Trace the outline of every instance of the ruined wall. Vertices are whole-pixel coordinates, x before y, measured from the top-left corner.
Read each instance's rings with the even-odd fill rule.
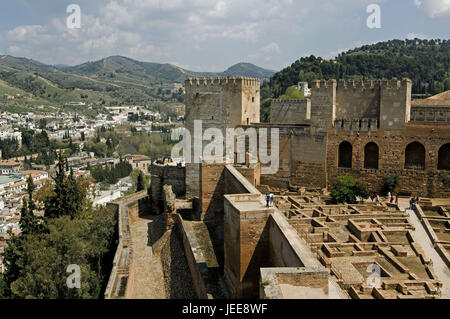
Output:
[[[186,127],[190,132],[193,139],[195,135],[200,141],[204,131],[210,128],[216,128],[222,131],[222,135],[226,136],[226,129],[235,127],[244,124],[258,123],[260,116],[260,81],[257,79],[227,77],[229,78],[203,79],[198,79],[188,78],[185,83],[186,89],[185,101],[186,107]],[[186,189],[188,198],[200,197],[200,165],[196,164],[187,164]],[[191,148],[192,163],[199,163],[202,154],[194,154],[195,143],[192,143]],[[202,120],[202,130],[194,131],[196,120]],[[204,141],[202,146],[206,146],[208,142]]]
[[[185,182],[186,178],[186,167],[182,166],[181,167],[172,165],[163,165],[155,163],[152,163],[151,168],[151,187],[152,202],[160,208],[162,208],[163,198],[163,189],[164,185],[170,185],[175,195],[179,198],[185,197],[186,191],[186,186]]]
[[[350,175],[368,184],[372,190],[377,191],[381,189],[383,176],[390,174],[399,175],[399,184],[397,192],[405,192],[420,196],[446,197],[450,196],[450,190],[442,184],[442,171],[438,171],[438,150],[450,140],[450,128],[443,126],[433,127],[429,126],[409,124],[405,130],[393,131],[380,130],[376,132],[337,132],[328,134],[327,159],[328,187],[331,187],[336,181],[338,176]],[[411,142],[420,142],[425,148],[425,170],[419,170],[405,169],[405,149]],[[364,156],[365,146],[370,142],[377,143],[379,150],[379,169],[364,169]],[[338,156],[339,144],[345,141],[351,142],[353,148],[351,169],[338,168]]]
[[[274,99],[271,104],[271,124],[301,124],[305,123],[310,120],[311,114],[311,99],[303,100],[286,100]]]

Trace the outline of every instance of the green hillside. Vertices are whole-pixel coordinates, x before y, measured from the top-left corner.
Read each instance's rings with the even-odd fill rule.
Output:
[[[171,103],[179,103],[184,101],[181,93],[170,88],[170,84],[183,82],[186,77],[237,76],[245,76],[258,77],[262,79],[270,77],[274,72],[263,69],[253,65],[240,63],[221,73],[205,73],[189,71],[170,64],[162,64],[137,61],[126,57],[114,56],[93,62],[89,62],[76,66],[49,66],[34,60],[9,56],[0,56],[0,101],[2,109],[16,107],[27,108],[37,104],[60,107],[71,102],[83,102],[90,105],[150,104],[158,102]],[[8,98],[9,95],[21,95],[13,99]]]
[[[306,81],[310,82],[315,79],[353,79],[398,78],[409,77],[413,82],[413,94],[437,94],[450,89],[450,40],[416,40],[393,40],[360,47],[341,54],[333,60],[326,60],[322,58],[313,56],[302,58],[274,75],[262,91],[265,98],[272,97],[277,97],[283,94],[288,87],[296,84],[300,81]]]

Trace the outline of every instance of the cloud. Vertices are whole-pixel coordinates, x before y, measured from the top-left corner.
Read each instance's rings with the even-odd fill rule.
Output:
[[[247,59],[266,68],[278,69],[303,56],[306,52],[316,55],[334,55],[340,52],[337,48],[354,48],[354,44],[366,44],[375,40],[365,25],[367,15],[366,8],[369,3],[385,2],[389,0],[348,0],[342,1],[324,0],[96,0],[19,0],[22,4],[26,4],[37,17],[31,24],[19,13],[0,30],[0,52],[29,57],[51,64],[76,64],[115,55],[122,55],[139,60],[157,62],[178,61],[199,70],[212,67],[216,70],[225,70],[229,65]],[[435,18],[442,17],[448,14],[450,0],[413,0],[415,5],[429,16]],[[81,29],[67,29],[66,24],[66,6],[75,2],[81,7],[82,19]],[[376,37],[386,39],[396,36],[395,30],[382,29],[388,34]],[[414,30],[416,21],[408,22],[400,20],[403,24],[411,23],[409,30]],[[431,29],[419,30],[433,36]],[[362,42],[355,43],[355,39],[366,39]]]
[[[417,33],[409,33],[406,38],[409,40],[419,39],[423,40],[426,39],[430,39],[430,37],[426,35]]]
[[[448,16],[450,16],[450,0],[414,0],[414,4],[418,7],[422,7],[426,13],[430,18],[438,18]]]
[[[272,42],[259,49],[256,53],[248,55],[248,59],[254,63],[262,63],[260,62],[267,63],[271,61],[275,55],[282,53],[278,44],[274,42]]]

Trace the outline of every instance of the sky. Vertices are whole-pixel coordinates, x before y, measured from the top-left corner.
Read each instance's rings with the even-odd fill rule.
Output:
[[[421,38],[450,39],[450,0],[94,0],[0,0],[0,54],[31,58],[49,64],[75,65],[115,55],[120,55],[147,62],[171,63],[190,70],[220,72],[239,62],[249,62],[268,69],[280,70],[302,57],[313,54],[331,59],[341,52],[363,45],[392,39]],[[67,20],[72,12],[66,12],[69,4],[77,4],[81,11],[80,28],[67,28]],[[381,28],[369,28],[366,21],[373,12],[367,12],[367,7],[373,3],[380,7]]]

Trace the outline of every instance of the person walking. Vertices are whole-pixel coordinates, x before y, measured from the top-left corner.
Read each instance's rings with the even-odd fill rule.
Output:
[[[400,196],[396,195],[395,202],[395,203],[398,207],[399,201],[399,197]]]
[[[274,194],[272,193],[268,196],[270,196],[270,207],[274,207]]]
[[[375,194],[376,198],[376,202],[379,203],[380,203],[380,196],[377,194]]]
[[[390,201],[391,197],[391,192],[388,192],[388,195],[387,197]]]
[[[270,198],[270,194],[267,194],[266,197],[266,207],[269,208]]]

